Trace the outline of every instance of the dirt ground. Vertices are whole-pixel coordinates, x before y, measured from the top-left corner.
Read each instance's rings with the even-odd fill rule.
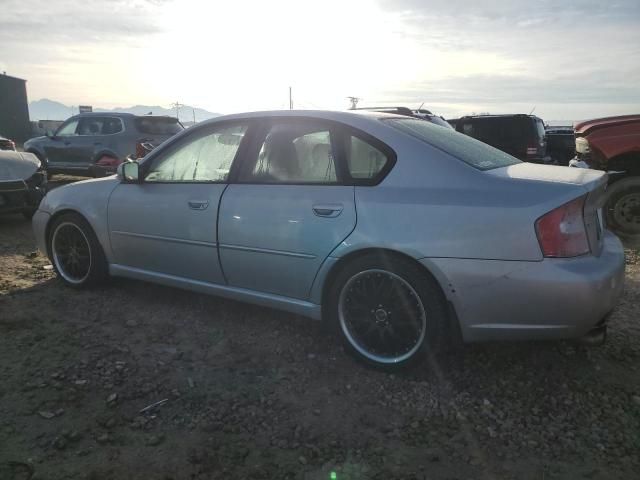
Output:
[[[638,253],[628,250],[626,294],[611,321],[608,342],[603,347],[585,348],[566,342],[474,345],[433,361],[412,373],[393,375],[373,371],[355,363],[317,323],[279,312],[134,281],[116,280],[97,290],[79,291],[64,287],[54,276],[45,257],[36,253],[30,224],[20,216],[0,217],[0,479],[330,479],[333,471],[337,479],[633,479],[640,470],[640,293]]]

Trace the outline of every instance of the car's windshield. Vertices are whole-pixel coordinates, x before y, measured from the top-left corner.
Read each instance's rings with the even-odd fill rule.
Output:
[[[388,125],[398,130],[446,152],[474,167],[481,170],[488,170],[520,163],[520,160],[475,139],[458,133],[452,130],[446,130],[424,121],[410,118],[393,118],[384,120]]]
[[[168,117],[164,118],[143,117],[136,119],[136,125],[138,130],[142,133],[154,135],[172,135],[178,133],[184,129],[177,119]]]

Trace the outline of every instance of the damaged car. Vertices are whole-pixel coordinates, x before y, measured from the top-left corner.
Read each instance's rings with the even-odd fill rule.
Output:
[[[29,219],[33,216],[45,194],[45,190],[47,182],[47,177],[38,158],[31,153],[3,150],[0,154],[0,214],[21,213]]]
[[[619,235],[636,239],[640,237],[640,114],[594,119],[575,124],[575,141],[576,157],[570,162],[571,166],[601,170],[609,173],[609,184],[607,188],[605,213],[607,225]]]

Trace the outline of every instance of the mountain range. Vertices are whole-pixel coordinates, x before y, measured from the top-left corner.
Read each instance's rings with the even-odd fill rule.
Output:
[[[39,120],[65,120],[74,114],[78,114],[78,106],[72,107],[59,102],[46,99],[29,102],[29,116],[32,121]],[[176,112],[175,109],[158,106],[139,105],[128,107],[119,107],[111,109],[93,108],[93,112],[113,112],[132,113],[138,115],[143,115],[151,113],[154,115],[164,115],[175,116]],[[219,116],[222,114],[213,112],[204,109],[183,105],[179,111],[179,119],[183,122],[193,122],[195,114],[195,121],[198,122]]]

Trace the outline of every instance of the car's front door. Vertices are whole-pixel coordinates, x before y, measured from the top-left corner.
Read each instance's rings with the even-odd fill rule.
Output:
[[[218,259],[217,244],[217,218],[219,202],[226,187],[230,170],[248,128],[247,123],[221,124],[195,132],[165,151],[159,151],[142,166],[144,180],[140,183],[123,183],[116,187],[109,200],[108,220],[114,263],[143,270],[149,273],[155,273],[211,283],[224,283]]]
[[[61,125],[52,137],[48,138],[44,148],[47,159],[48,166],[56,168],[65,168],[70,162],[70,148],[78,135],[79,118],[71,118]]]
[[[219,217],[219,248],[221,264],[229,285],[300,299],[307,299],[315,276],[322,263],[336,246],[352,232],[356,223],[353,185],[344,185],[342,168],[336,161],[336,131],[331,124],[305,119],[287,120],[270,120],[259,139],[248,151],[237,182],[229,185],[222,198]]]

